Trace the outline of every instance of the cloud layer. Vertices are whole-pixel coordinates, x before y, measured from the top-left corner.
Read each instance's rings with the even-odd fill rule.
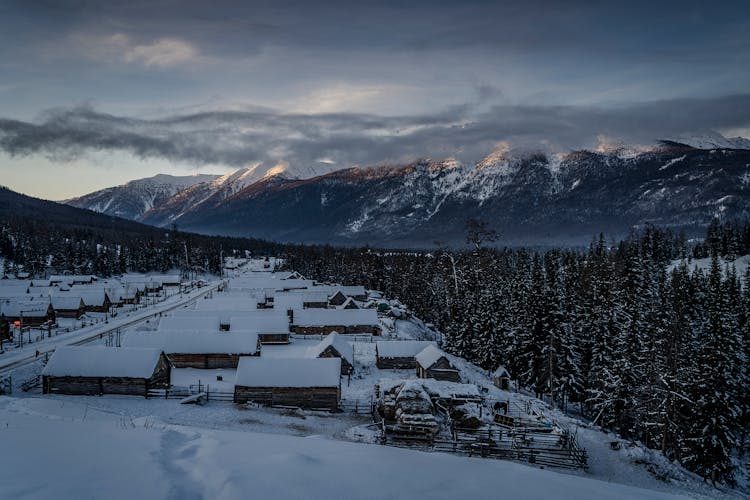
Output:
[[[322,162],[340,168],[351,166],[402,162],[421,157],[443,158],[451,156],[467,161],[478,161],[504,140],[512,148],[551,150],[594,148],[604,140],[632,144],[651,144],[662,138],[711,130],[740,129],[750,127],[750,93],[707,99],[682,99],[655,101],[615,107],[500,105],[481,111],[468,106],[457,106],[430,115],[391,116],[357,113],[288,114],[269,110],[237,111],[213,111],[146,119],[106,114],[85,106],[47,111],[35,122],[0,118],[0,149],[13,156],[40,154],[60,160],[69,160],[96,151],[127,153],[141,158],[157,158],[196,165],[217,164],[238,168],[258,161],[270,166],[284,160],[294,167],[305,168]]]

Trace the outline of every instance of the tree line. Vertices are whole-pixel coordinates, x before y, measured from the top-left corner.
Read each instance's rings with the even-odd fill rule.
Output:
[[[750,421],[750,270],[741,275],[730,262],[737,256],[750,254],[750,222],[712,223],[703,241],[691,242],[683,235],[649,226],[614,244],[599,236],[584,250],[556,249],[541,251],[481,247],[483,227],[469,226],[470,250],[439,249],[431,252],[382,251],[314,246],[287,247],[287,266],[318,280],[363,284],[397,298],[443,332],[445,349],[490,371],[503,364],[519,384],[566,410],[577,412],[601,426],[658,451],[713,482],[735,485],[741,458],[748,453]],[[707,265],[695,267],[693,259],[706,259]]]

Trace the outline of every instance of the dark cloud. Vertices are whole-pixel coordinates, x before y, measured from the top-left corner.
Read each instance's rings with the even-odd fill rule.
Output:
[[[750,93],[707,99],[675,99],[604,108],[575,106],[496,106],[480,113],[468,106],[458,106],[432,115],[398,116],[393,117],[350,113],[320,114],[287,114],[269,111],[217,111],[144,119],[105,114],[87,106],[46,111],[35,123],[9,119],[0,119],[0,149],[14,156],[41,154],[63,160],[77,157],[92,151],[124,152],[143,158],[159,158],[193,164],[221,164],[237,168],[259,160],[269,165],[281,161],[304,168],[323,158],[334,161],[337,168],[350,166],[405,161],[419,157],[441,158],[455,156],[466,161],[476,161],[492,150],[499,141],[508,141],[511,147],[562,150],[594,147],[602,135],[616,141],[648,145],[659,139],[687,133],[698,133],[713,129],[750,127]]]

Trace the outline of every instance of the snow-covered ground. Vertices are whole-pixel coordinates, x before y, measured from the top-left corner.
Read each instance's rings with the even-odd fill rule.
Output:
[[[0,468],[0,497],[17,499],[146,498],[203,498],[210,499],[269,498],[281,499],[314,498],[349,499],[464,498],[656,499],[677,498],[668,494],[547,471],[508,462],[457,457],[436,453],[425,453],[388,447],[343,442],[318,436],[300,437],[169,425],[155,418],[134,418],[89,408],[83,402],[52,399],[17,399],[0,397],[0,440],[9,459]]]

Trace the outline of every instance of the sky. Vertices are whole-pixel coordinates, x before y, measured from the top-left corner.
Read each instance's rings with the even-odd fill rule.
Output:
[[[260,162],[265,169],[280,165],[301,176],[357,165],[396,164],[420,158],[453,158],[472,163],[499,148],[563,151],[615,144],[644,145],[665,138],[716,131],[725,135],[750,137],[750,10],[745,2],[665,1],[422,1],[336,2],[316,1],[175,1],[0,0],[0,184],[28,194],[58,200],[155,174],[225,173]]]

